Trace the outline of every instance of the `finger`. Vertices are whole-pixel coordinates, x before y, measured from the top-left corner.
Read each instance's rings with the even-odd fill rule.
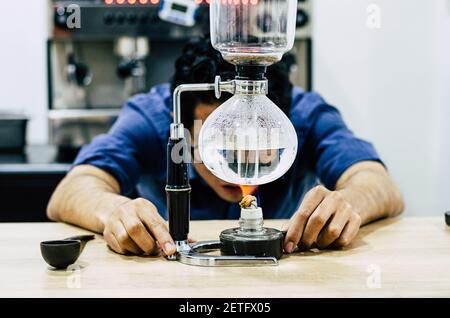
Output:
[[[342,232],[340,237],[332,244],[337,247],[342,247],[346,246],[350,244],[357,234],[360,228],[361,224],[361,219],[359,215],[355,214],[353,216],[344,228]]]
[[[143,253],[143,252],[129,236],[124,226],[121,221],[116,221],[112,226],[111,230],[115,237],[121,248],[134,254],[139,255]]]
[[[324,248],[328,246],[338,239],[343,231],[344,228],[349,221],[352,212],[350,207],[344,204],[344,207],[337,210],[331,218],[329,223],[319,235],[317,240],[317,244],[319,248]]]
[[[103,235],[106,242],[109,247],[115,252],[121,254],[125,254],[126,252],[126,250],[120,247],[120,246],[114,235],[108,230],[110,229],[105,229],[105,231]]]
[[[168,229],[164,221],[157,211],[153,210],[155,208],[151,206],[146,203],[144,203],[138,211],[138,215],[148,229],[159,243],[159,244],[166,255],[171,255],[176,252],[176,248],[173,240],[169,233]]]
[[[121,221],[125,228],[129,236],[143,252],[152,254],[156,248],[156,243],[143,224],[142,221],[133,215],[128,215],[121,218]]]
[[[149,253],[147,254],[151,256],[156,256],[160,255],[161,251],[161,249],[158,242],[154,240],[155,244],[155,247],[153,251]]]
[[[300,218],[300,214],[304,214],[308,211],[314,211],[315,209],[320,203],[329,191],[325,187],[321,186],[317,186],[312,189],[306,193],[298,209],[291,219],[287,223],[282,226],[282,231],[288,231],[291,224],[295,220],[294,216]]]
[[[334,192],[325,198],[317,208],[312,214],[308,220],[306,224],[305,229],[301,241],[305,248],[310,248],[314,242],[315,243],[320,232],[324,229],[325,225],[329,222],[330,218],[336,211],[338,207],[341,203],[341,199],[338,199],[339,195]]]
[[[284,243],[284,248],[286,252],[291,253],[296,245],[298,244],[301,238],[307,221],[310,216],[320,204],[323,200],[329,191],[322,186],[317,186],[308,192],[305,196],[298,210],[292,217],[288,223],[283,229],[287,231]]]

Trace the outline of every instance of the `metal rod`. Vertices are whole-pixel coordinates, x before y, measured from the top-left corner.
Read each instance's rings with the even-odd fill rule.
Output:
[[[215,91],[216,98],[220,98],[221,92],[228,92],[234,94],[235,88],[235,80],[222,82],[221,83],[220,76],[215,76],[215,83],[204,83],[186,84],[182,84],[178,86],[174,89],[173,96],[173,123],[171,124],[170,135],[172,139],[183,138],[184,134],[183,130],[183,126],[181,122],[181,93],[191,91]]]
[[[213,83],[202,83],[200,84],[182,84],[176,87],[173,93],[173,122],[176,126],[177,125],[181,124],[181,93],[191,91],[211,91],[215,90],[215,84]]]

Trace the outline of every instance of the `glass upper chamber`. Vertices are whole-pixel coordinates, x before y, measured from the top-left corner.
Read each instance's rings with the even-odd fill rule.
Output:
[[[238,76],[234,81],[234,95],[210,114],[200,130],[198,145],[202,161],[211,172],[221,179],[231,183],[243,185],[256,185],[268,183],[282,176],[291,166],[297,154],[297,135],[291,122],[281,109],[266,96],[268,85],[264,75],[265,67],[279,61],[284,53],[292,48],[295,34],[295,21],[297,9],[297,0],[210,0],[211,41],[214,47],[221,52],[225,60],[238,66],[244,74],[246,70],[263,69],[262,73],[254,77],[252,72],[243,77],[240,71]]]
[[[248,64],[269,65],[279,61],[284,53],[292,48],[295,35],[295,24],[297,8],[297,0],[210,0],[210,19],[211,41],[214,48],[221,52],[225,60],[233,64]]]

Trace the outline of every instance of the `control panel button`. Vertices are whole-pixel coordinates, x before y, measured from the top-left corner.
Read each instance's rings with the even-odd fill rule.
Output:
[[[134,24],[136,23],[138,18],[136,14],[134,13],[129,13],[127,16],[127,22],[130,24]]]
[[[116,14],[116,20],[118,24],[123,24],[125,21],[125,15],[122,13],[120,12]]]
[[[297,12],[296,23],[296,27],[299,28],[304,26],[308,23],[309,19],[308,15],[307,14],[304,10],[300,9]]]
[[[148,23],[150,18],[149,17],[148,13],[142,13],[140,14],[139,15],[139,21],[141,24],[145,24]]]
[[[62,28],[67,28],[67,17],[65,9],[63,6],[60,6],[55,8],[54,17],[54,22],[55,26]]]
[[[109,25],[113,24],[114,20],[114,15],[110,12],[108,12],[104,14],[104,18],[103,19],[105,24]]]

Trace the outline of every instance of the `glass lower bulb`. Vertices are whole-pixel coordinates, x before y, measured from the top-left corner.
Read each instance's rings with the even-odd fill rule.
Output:
[[[265,95],[234,95],[210,114],[199,132],[199,153],[204,164],[216,177],[231,183],[243,185],[258,185],[268,183],[282,176],[291,166],[296,158],[297,150],[297,136],[294,128],[288,117]]]

